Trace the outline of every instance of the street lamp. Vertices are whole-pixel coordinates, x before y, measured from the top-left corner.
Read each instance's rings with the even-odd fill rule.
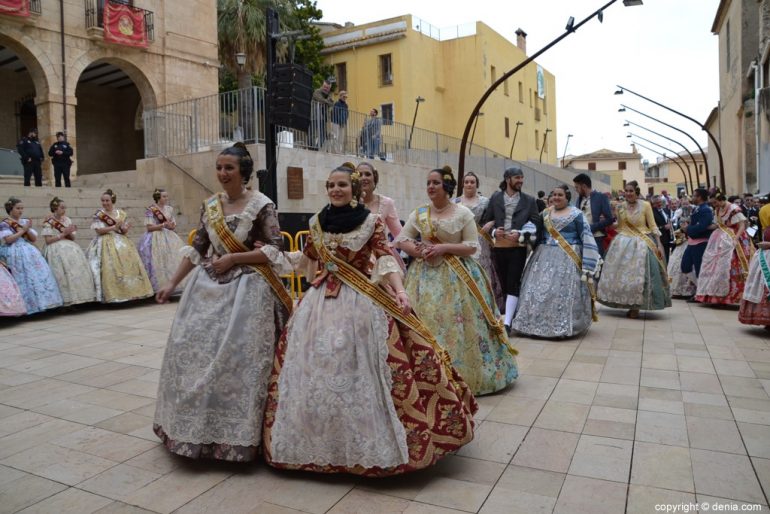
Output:
[[[633,133],[626,134],[628,138],[635,137],[649,143],[654,145],[668,152],[670,152],[681,160],[689,173],[689,166],[683,157],[673,150],[660,144]],[[684,169],[680,168],[682,170],[685,183],[685,189],[689,188],[688,187],[688,179],[687,175],[684,175]],[[690,190],[693,191],[694,190],[691,185],[690,186]],[[692,183],[692,179],[690,176],[690,184]],[[675,162],[673,158],[670,159]]]
[[[568,134],[562,159],[561,163],[561,167],[564,168],[565,166],[565,161],[568,145],[570,140],[573,136],[572,134]]]
[[[425,98],[418,96],[415,100],[416,104],[412,123],[408,143],[407,148],[410,149],[411,147],[411,143],[417,115],[420,103],[424,102]]]
[[[626,120],[623,126],[626,127],[633,125],[646,131],[663,138],[676,144],[683,148],[691,158],[696,173],[696,177],[699,181],[698,174],[698,166],[696,161],[692,153],[683,144],[676,140],[654,131],[646,127],[636,123]],[[693,181],[689,166],[685,163],[687,170],[690,184],[691,192],[693,191],[696,186]],[[699,188],[699,183],[697,185]]]
[[[458,182],[462,183],[464,173],[465,161],[465,154],[468,138],[477,115],[483,105],[489,96],[503,83],[509,78],[532,62],[555,45],[578,29],[593,18],[603,14],[603,11],[618,1],[616,0],[611,0],[575,25],[570,23],[563,33],[544,47],[498,78],[487,90],[478,101],[466,123],[460,147],[458,169]],[[631,6],[642,5],[642,0],[623,0],[624,6]],[[458,188],[458,196],[463,194]]]
[[[670,160],[679,167],[683,174],[684,174],[684,170],[680,164],[676,161],[667,157],[665,153],[660,153],[660,152],[639,143],[634,141],[633,140],[631,144],[632,146],[636,145],[654,153],[666,159]]]
[[[725,182],[725,178],[723,158],[720,144],[717,141],[711,132],[701,123],[695,119],[680,112],[657,101],[651,99],[622,86],[618,85],[618,90],[614,91],[616,95],[622,95],[625,91],[652,103],[682,117],[698,125],[703,131],[705,131],[711,141],[714,145],[717,151],[719,162],[720,183],[722,191],[726,190]],[[710,188],[710,179],[707,171],[707,184]],[[702,152],[704,156],[704,160],[707,164],[706,154]]]
[[[706,170],[706,184],[709,189],[711,187],[708,160],[704,151],[695,138],[688,133],[681,129],[651,116],[633,108],[623,105],[619,112],[626,112],[627,109],[638,114],[663,125],[679,132],[685,135],[693,142],[700,152],[703,157]],[[698,185],[700,184],[700,178],[699,178],[696,165],[696,177]]]
[[[245,65],[246,61],[246,54],[243,52],[237,52],[235,55],[236,62],[238,66],[242,68]]]
[[[539,162],[542,163],[542,156],[546,146],[548,132],[549,133],[553,131],[550,129],[546,129],[544,133],[544,137],[539,158]]]
[[[515,144],[517,138],[518,130],[520,126],[524,125],[524,123],[520,121],[516,121],[516,127],[511,147],[509,154],[509,159],[513,160],[512,159],[512,155]]]
[[[477,112],[475,117],[475,121],[473,127],[473,131],[470,140],[470,144],[468,152],[469,156],[471,154],[473,142],[475,136],[476,128],[478,122],[478,118],[484,115],[484,112]]]

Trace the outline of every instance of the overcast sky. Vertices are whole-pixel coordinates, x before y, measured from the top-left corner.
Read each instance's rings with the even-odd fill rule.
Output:
[[[719,0],[644,0],[644,6],[627,8],[619,0],[605,11],[603,24],[594,19],[541,56],[537,61],[556,76],[558,155],[562,155],[568,134],[573,134],[567,153],[580,154],[604,148],[620,151],[630,151],[627,129],[622,126],[626,118],[673,138],[688,141],[681,133],[674,132],[632,113],[617,113],[621,102],[689,131],[706,150],[707,137],[697,126],[630,95],[614,96],[615,85],[619,84],[659,101],[704,122],[719,99],[718,68],[718,37],[710,32]],[[515,30],[520,27],[528,34],[527,46],[530,56],[562,33],[571,15],[579,22],[609,0],[478,0],[467,2],[441,0],[357,2],[346,0],[318,0],[317,4],[324,14],[323,21],[342,23],[349,21],[358,24],[410,13],[440,28],[482,21],[515,43]],[[674,144],[635,128],[633,133],[668,146]],[[639,149],[652,163],[657,156],[652,152]]]

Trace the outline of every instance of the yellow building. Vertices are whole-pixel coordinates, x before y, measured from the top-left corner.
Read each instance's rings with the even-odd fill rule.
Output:
[[[634,145],[632,153],[618,152],[607,149],[601,149],[587,154],[576,156],[567,156],[564,163],[564,167],[593,172],[601,172],[611,177],[611,189],[615,192],[621,191],[624,187],[625,183],[635,179],[642,188],[644,186],[645,178],[641,162],[641,156]]]
[[[415,16],[406,15],[356,26],[351,24],[323,32],[325,61],[334,66],[338,89],[349,92],[348,104],[352,111],[368,113],[371,108],[378,108],[381,118],[410,125],[413,121],[417,97],[425,98],[417,113],[416,126],[460,138],[476,103],[490,85],[526,58],[526,32],[517,30],[517,45],[511,42],[482,22],[440,30]],[[511,152],[515,160],[539,160],[543,143],[542,161],[557,165],[555,77],[534,62],[500,85],[485,103],[478,118],[473,142],[507,158]]]
[[[664,189],[673,195],[675,190],[679,193],[690,187],[690,183],[692,179],[693,188],[706,187],[705,178],[705,161],[703,155],[699,152],[692,152],[692,158],[685,152],[681,152],[676,158],[660,158],[654,163],[645,168],[645,186],[642,188],[650,194],[660,194]],[[696,172],[699,177],[696,181]]]

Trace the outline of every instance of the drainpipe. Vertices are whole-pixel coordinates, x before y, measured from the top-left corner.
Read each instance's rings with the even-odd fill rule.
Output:
[[[63,130],[66,134],[67,128],[67,102],[66,97],[67,93],[66,84],[66,74],[65,51],[64,15],[64,0],[59,0],[60,6],[60,31],[61,53],[61,72],[62,86],[63,108]]]
[[[761,185],[760,148],[761,139],[760,134],[760,119],[759,115],[760,99],[760,91],[763,86],[762,82],[764,77],[756,59],[750,65],[754,75],[754,107],[755,129],[755,148],[756,170],[757,181],[756,185],[758,193]]]

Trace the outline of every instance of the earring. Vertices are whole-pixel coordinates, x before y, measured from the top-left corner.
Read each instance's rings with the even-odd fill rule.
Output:
[[[353,208],[356,208],[358,205],[358,201],[354,198],[350,201],[349,205]]]

